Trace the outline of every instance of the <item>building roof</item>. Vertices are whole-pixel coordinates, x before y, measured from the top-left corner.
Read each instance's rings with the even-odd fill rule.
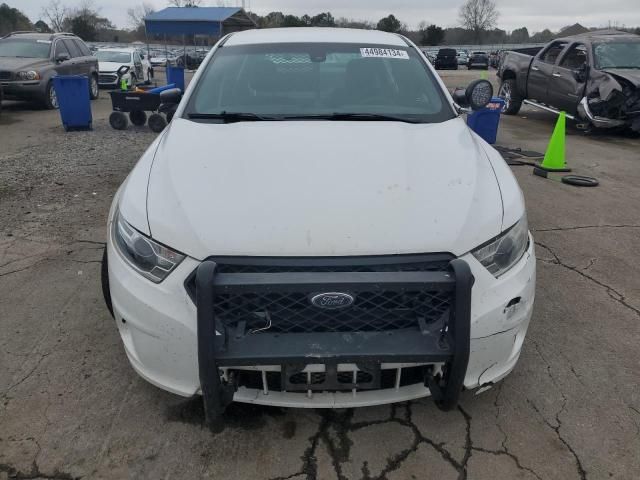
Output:
[[[368,45],[381,45],[401,47],[408,47],[406,42],[400,35],[373,30],[337,28],[298,27],[296,28],[280,28],[249,30],[236,33],[229,38],[225,45],[227,46],[268,43],[350,43]]]
[[[172,35],[181,34],[204,34],[220,36],[224,33],[256,27],[254,20],[241,8],[217,7],[169,7],[157,12],[152,13],[145,17],[145,25],[147,33]]]
[[[195,8],[181,7],[169,7],[162,10],[152,13],[145,17],[145,21],[182,21],[205,22],[220,22],[226,20],[242,10],[241,8],[217,7],[199,7]]]

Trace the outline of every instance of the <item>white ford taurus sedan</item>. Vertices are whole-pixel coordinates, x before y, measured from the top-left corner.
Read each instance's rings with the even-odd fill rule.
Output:
[[[180,103],[171,123],[146,151],[115,196],[108,222],[109,234],[103,270],[104,291],[133,369],[154,385],[183,396],[203,395],[208,422],[213,427],[231,401],[293,407],[344,408],[404,401],[430,395],[442,410],[454,408],[462,390],[488,387],[508,374],[517,362],[531,316],[535,291],[535,257],[521,190],[507,165],[495,150],[469,130],[460,113],[487,105],[493,92],[490,83],[480,80],[451,97],[422,52],[401,35],[372,31],[306,28],[245,31],[225,36],[209,54],[181,99],[176,90],[163,93],[164,104]]]

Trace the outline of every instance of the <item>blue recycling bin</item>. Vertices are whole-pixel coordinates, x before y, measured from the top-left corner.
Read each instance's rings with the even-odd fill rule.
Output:
[[[62,123],[66,131],[77,129],[92,129],[92,116],[89,89],[89,81],[86,76],[76,75],[70,75],[68,76],[56,76],[53,80]]]
[[[505,104],[504,100],[497,97],[493,97],[490,102],[485,108],[475,111],[467,116],[467,125],[489,144],[495,144],[500,120],[500,116],[504,108]]]
[[[185,89],[185,82],[184,67],[170,66],[169,64],[166,68],[167,84],[175,84],[175,87],[180,88],[183,93]]]

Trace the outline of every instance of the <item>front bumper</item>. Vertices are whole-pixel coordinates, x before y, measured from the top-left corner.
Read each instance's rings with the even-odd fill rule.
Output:
[[[2,81],[0,84],[6,97],[13,97],[23,99],[41,98],[45,95],[46,85],[42,82],[38,80],[32,81]]]
[[[185,289],[184,280],[201,265],[198,261],[188,258],[160,285],[152,284],[131,269],[108,241],[110,287],[116,320],[128,356],[134,369],[147,380],[163,389],[185,396],[207,392],[207,385],[214,384],[214,405],[222,405],[232,397],[233,401],[304,408],[337,408],[391,403],[427,396],[431,393],[423,379],[412,383],[405,380],[405,373],[424,365],[434,374],[458,355],[448,338],[444,349],[431,334],[395,332],[387,338],[382,335],[337,334],[324,337],[299,337],[292,343],[293,337],[270,338],[263,333],[237,340],[235,331],[225,332],[223,328],[214,329],[211,313],[205,308],[198,309]],[[462,387],[470,389],[494,383],[508,374],[517,362],[532,312],[535,288],[535,255],[532,240],[528,251],[510,271],[497,280],[470,255],[462,256],[475,280],[470,301],[468,344],[469,358],[464,363]],[[358,389],[356,376],[352,391],[285,391],[272,389],[270,377],[281,377],[284,365],[301,365],[300,373],[308,375],[327,370],[327,365],[339,372],[365,371],[375,362],[372,372],[380,372],[383,378],[393,377],[391,384],[378,383],[379,389]],[[224,388],[224,382],[240,372],[257,376],[257,384],[248,383],[234,392]],[[235,288],[228,277],[204,295],[214,295],[217,289]],[[213,374],[212,364],[224,371],[222,380]],[[205,305],[210,299],[202,299],[203,288],[198,303]],[[203,279],[203,284],[216,285]],[[198,336],[204,328],[209,332]]]

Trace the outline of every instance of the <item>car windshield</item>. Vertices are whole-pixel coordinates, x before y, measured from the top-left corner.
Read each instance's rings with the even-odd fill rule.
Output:
[[[595,65],[597,69],[618,68],[640,68],[640,41],[629,41],[625,42],[609,42],[596,44],[594,47],[595,59]]]
[[[95,55],[99,61],[105,62],[122,63],[127,63],[131,62],[131,53],[127,52],[110,51],[106,50],[97,51]]]
[[[18,38],[8,38],[0,40],[0,57],[37,58],[48,58],[51,46],[51,42],[47,40],[42,40]]]
[[[269,117],[284,117],[300,119],[343,114],[395,117],[421,123],[441,122],[453,118],[454,114],[439,85],[419,54],[414,49],[357,44],[304,44],[300,43],[233,46],[220,48],[203,71],[186,110],[187,116],[218,115],[230,112],[260,115],[260,120]]]

